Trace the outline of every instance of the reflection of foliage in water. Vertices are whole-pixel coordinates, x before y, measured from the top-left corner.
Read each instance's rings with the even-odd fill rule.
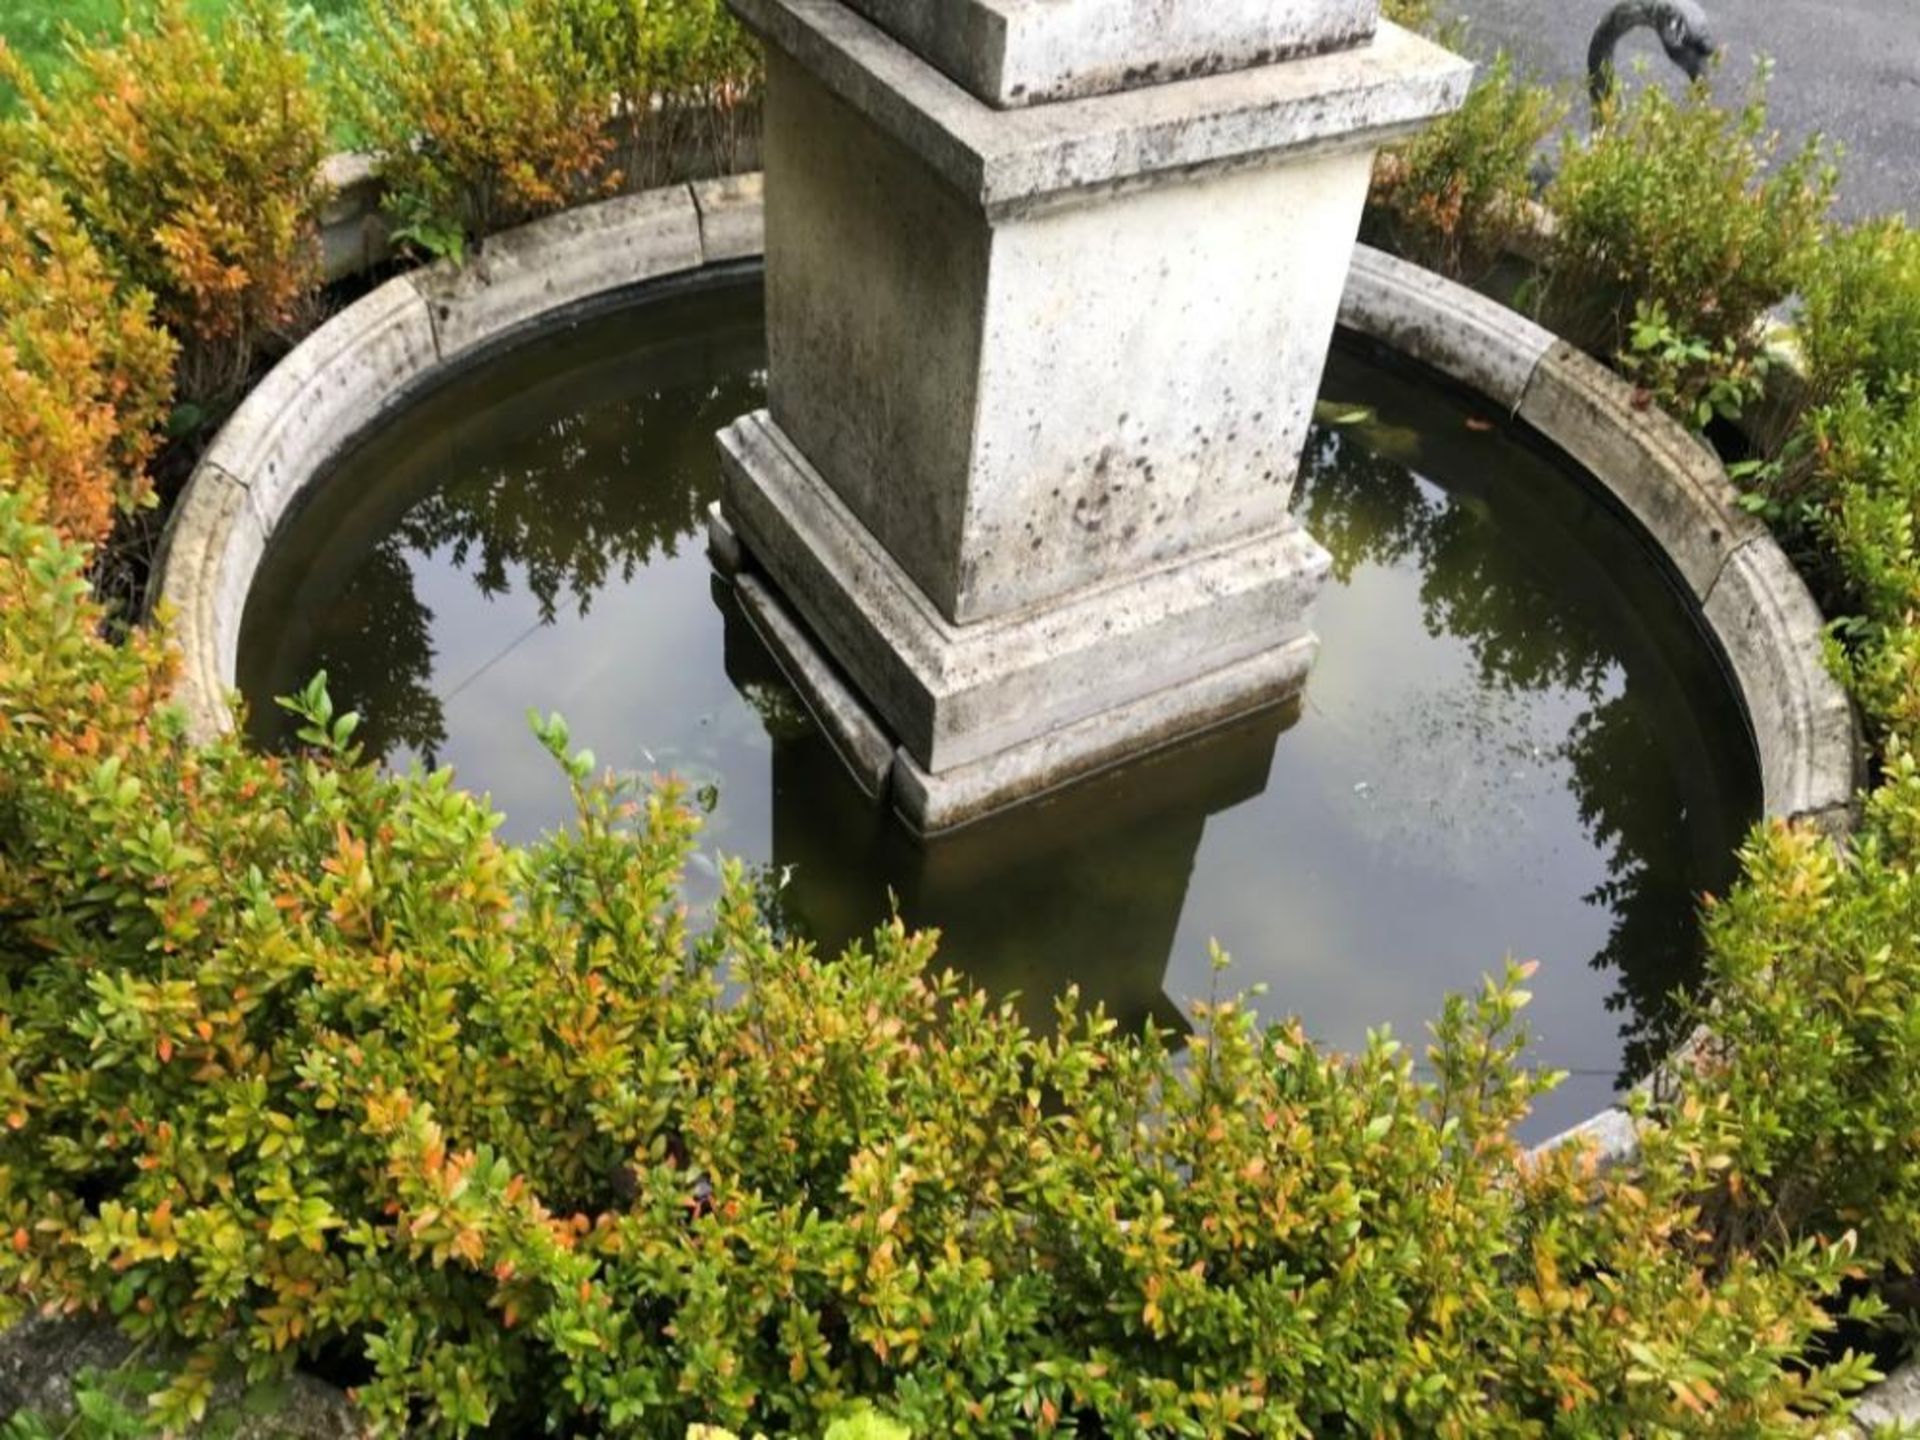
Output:
[[[535,437],[510,445],[497,461],[481,457],[462,478],[419,499],[397,530],[408,547],[427,554],[449,546],[453,565],[469,572],[482,593],[492,598],[512,591],[516,572],[538,602],[542,621],[553,622],[563,591],[582,615],[606,584],[629,582],[652,558],[675,554],[682,539],[696,530],[711,490],[713,433],[745,405],[730,393],[724,414],[707,415],[717,396],[671,391],[556,419]],[[687,436],[700,436],[699,454],[687,453]]]
[[[1523,552],[1502,536],[1487,503],[1470,493],[1440,491],[1371,445],[1372,412],[1353,409],[1350,425],[1322,425],[1312,433],[1301,473],[1298,509],[1307,528],[1332,553],[1334,577],[1345,584],[1362,565],[1417,567],[1424,622],[1429,634],[1455,637],[1470,649],[1485,687],[1508,694],[1563,693],[1582,697],[1587,705],[1556,752],[1565,760],[1583,824],[1597,850],[1608,856],[1609,878],[1585,898],[1611,916],[1609,939],[1590,963],[1617,978],[1608,1008],[1622,1015],[1623,1085],[1644,1074],[1674,1043],[1671,997],[1676,976],[1694,973],[1700,945],[1697,888],[1709,883],[1689,845],[1689,817],[1675,814],[1672,790],[1646,781],[1669,762],[1648,714],[1619,689],[1614,638],[1596,632],[1590,611],[1556,602],[1547,586],[1568,581],[1545,556]]]
[[[598,405],[569,410],[529,434],[483,434],[484,451],[459,447],[436,471],[454,478],[423,493],[356,568],[316,649],[338,706],[364,715],[363,742],[370,754],[387,759],[407,749],[431,764],[446,740],[444,684],[466,684],[471,677],[436,677],[431,613],[416,595],[411,557],[442,552],[491,600],[522,587],[536,600],[540,624],[553,624],[565,599],[582,616],[605,586],[629,582],[654,559],[672,557],[698,529],[718,484],[713,435],[724,425],[761,402],[764,377],[749,370],[735,381],[694,386],[672,384]]]
[[[1510,690],[1572,689],[1597,700],[1612,661],[1575,610],[1547,594],[1529,557],[1499,538],[1489,506],[1476,495],[1446,493],[1415,478],[1403,460],[1375,446],[1374,426],[1362,423],[1347,430],[1329,426],[1313,430],[1301,470],[1298,509],[1305,527],[1332,553],[1334,577],[1345,584],[1362,564],[1389,566],[1418,561],[1424,621],[1429,634],[1455,636],[1472,647],[1483,684]]]
[[[1676,825],[1672,813],[1655,804],[1663,792],[1644,783],[1644,776],[1664,762],[1653,729],[1630,715],[1623,696],[1601,703],[1581,717],[1566,747],[1583,822],[1597,845],[1608,848],[1614,873],[1586,898],[1613,917],[1607,942],[1591,963],[1619,978],[1608,1007],[1622,1016],[1623,1072],[1631,1080],[1645,1075],[1677,1042],[1678,1009],[1667,1002],[1675,986],[1670,969],[1647,963],[1648,957],[1684,957],[1699,952],[1698,893],[1703,879],[1688,848],[1687,826]]]
[[[433,613],[418,600],[403,543],[389,535],[370,551],[336,601],[315,651],[312,669],[326,671],[330,693],[340,711],[358,711],[362,724],[355,737],[369,754],[385,758],[408,750],[432,767],[447,739],[444,707],[432,684],[434,649],[432,638]]]
[[[1343,406],[1346,422],[1315,427],[1302,470],[1298,508],[1304,524],[1330,551],[1342,583],[1368,564],[1417,569],[1423,624],[1430,635],[1457,637],[1471,655],[1487,704],[1504,715],[1551,691],[1581,698],[1587,707],[1567,737],[1542,742],[1569,770],[1583,822],[1612,874],[1588,899],[1611,914],[1612,933],[1593,965],[1613,973],[1631,1070],[1662,1049],[1666,991],[1698,945],[1692,894],[1705,864],[1687,851],[1687,825],[1673,813],[1671,788],[1643,783],[1648,767],[1670,762],[1644,710],[1618,697],[1616,650],[1590,608],[1565,604],[1564,575],[1513,539],[1553,531],[1525,514],[1496,516],[1470,482],[1447,494],[1416,478],[1424,434]],[[637,395],[608,386],[589,404],[572,384],[535,402],[508,393],[499,403],[539,418],[519,433],[511,424],[483,424],[430,458],[436,476],[360,562],[314,657],[329,668],[337,702],[362,711],[369,750],[391,756],[404,748],[429,760],[446,744],[448,693],[436,687],[431,614],[416,596],[412,568],[424,554],[454,567],[491,600],[524,587],[547,625],[689,543],[718,479],[712,433],[761,401],[762,376],[741,367],[730,382],[709,385],[710,366],[691,365],[699,384],[663,384]],[[1129,944],[1102,966],[1116,1007],[1135,1021],[1166,1005],[1159,983],[1207,816],[1265,778],[1273,736],[1230,757],[1218,795],[1202,795],[1191,755],[1180,757],[1186,823],[1157,814],[1130,828],[1101,819],[1098,844],[1083,834],[1070,846],[1085,884],[1038,866],[1030,888],[1000,877],[976,891],[948,845],[942,868],[922,854],[891,854],[864,801],[855,814],[825,777],[846,788],[793,696],[752,644],[754,664],[729,675],[775,745],[775,864],[754,867],[756,887],[781,928],[839,943],[882,914],[893,875],[912,914],[951,912],[955,949],[999,957],[1005,989],[1034,989],[1045,955],[1083,936],[1086,910],[1125,897]],[[981,939],[1025,934],[1034,942],[1013,947]],[[701,778],[708,770],[677,758],[672,769]],[[1445,721],[1451,686],[1428,719]],[[861,884],[826,884],[828,868]],[[1440,813],[1437,824],[1459,828],[1459,815]],[[1516,497],[1490,486],[1504,508]],[[999,848],[984,835],[971,848]]]

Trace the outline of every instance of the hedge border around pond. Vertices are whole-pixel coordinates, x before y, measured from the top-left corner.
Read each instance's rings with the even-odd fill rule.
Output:
[[[240,628],[253,577],[277,526],[359,435],[436,378],[563,310],[636,286],[761,256],[763,250],[762,179],[757,173],[673,186],[565,212],[489,239],[463,267],[444,263],[389,280],[310,335],[248,395],[201,460],[166,532],[156,592],[170,610],[183,664],[176,695],[200,737],[231,730]],[[1738,508],[1736,490],[1717,458],[1663,412],[1637,403],[1631,386],[1524,317],[1474,291],[1372,248],[1357,246],[1339,323],[1428,366],[1495,404],[1584,467],[1634,522],[1688,594],[1726,662],[1754,734],[1767,816],[1812,823],[1838,838],[1850,831],[1865,760],[1853,706],[1823,660],[1824,621],[1806,586],[1765,526]],[[1636,1140],[1627,1112],[1613,1108],[1547,1145],[1585,1138],[1611,1160],[1630,1157]],[[1920,1390],[1920,1367],[1910,1367],[1883,1385],[1876,1420],[1909,1416],[1896,1397]],[[815,663],[797,681],[832,672]]]

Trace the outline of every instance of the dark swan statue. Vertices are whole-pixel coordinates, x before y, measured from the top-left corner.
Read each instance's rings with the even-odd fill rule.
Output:
[[[1591,38],[1588,55],[1589,93],[1597,115],[1618,83],[1613,57],[1621,40],[1635,29],[1653,28],[1668,58],[1692,80],[1699,80],[1718,51],[1707,15],[1694,0],[1623,0],[1605,15]]]
[[[1707,15],[1696,0],[1621,0],[1605,15],[1593,33],[1588,50],[1588,80],[1595,133],[1604,125],[1607,106],[1619,82],[1614,60],[1620,40],[1636,29],[1653,28],[1669,58],[1692,82],[1701,78],[1718,52]],[[1530,178],[1535,194],[1543,193],[1554,178],[1555,166],[1551,159],[1541,155],[1530,168]]]

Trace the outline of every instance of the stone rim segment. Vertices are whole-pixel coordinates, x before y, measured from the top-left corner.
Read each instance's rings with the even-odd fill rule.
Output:
[[[1269,163],[1296,150],[1374,148],[1458,107],[1472,78],[1472,64],[1387,22],[1369,45],[1301,60],[1020,110],[997,110],[983,103],[839,0],[731,0],[750,27],[880,129],[913,152],[940,178],[991,217],[1050,204],[1071,203],[1108,188],[1190,177],[1196,171]]]
[[[488,239],[463,266],[437,265],[411,278],[428,306],[441,358],[446,361],[492,342],[556,308],[666,274],[695,269],[705,263],[700,212],[687,186],[672,186],[573,210]]]
[[[1743,545],[1727,562],[1704,602],[1705,616],[1733,668],[1761,761],[1765,813],[1796,818],[1817,816],[1849,804],[1858,778],[1860,747],[1853,707],[1825,667],[1822,616],[1785,554],[1772,542]]]
[[[203,462],[165,534],[158,562],[160,605],[170,614],[174,638],[182,653],[182,670],[174,692],[185,710],[190,734],[208,740],[232,728],[228,695],[235,682],[240,627],[251,583],[265,549],[266,536],[244,486],[219,467]]]
[[[269,533],[316,468],[341,450],[348,437],[376,419],[395,395],[440,360],[425,307],[409,278],[388,281],[332,318],[283,360],[236,410],[205,455],[202,463],[224,472],[247,489],[261,526]]]
[[[1897,1369],[1880,1385],[1866,1392],[1853,1415],[1855,1432],[1862,1436],[1881,1433],[1882,1427],[1920,1426],[1920,1361],[1909,1361]]]
[[[1552,333],[1483,295],[1368,246],[1356,246],[1340,308],[1339,322],[1408,355],[1497,402],[1510,415],[1517,413],[1537,368],[1556,342]]]
[[[846,0],[852,6],[985,103],[1010,108],[1107,93],[1258,66],[1359,44],[1371,38],[1379,25],[1379,0]]]
[[[266,545],[285,514],[326,474],[331,461],[431,375],[570,305],[705,263],[701,212],[688,186],[676,185],[566,213],[489,239],[480,256],[464,268],[445,263],[387,281],[310,334],[242,401],[196,467],[163,539],[155,593],[174,615],[174,638],[185,659],[178,691],[193,735],[207,739],[233,729],[229,695],[236,681],[239,638],[248,592]],[[732,256],[756,251],[760,209],[756,177],[709,188],[706,196],[715,248]]]
[[[1519,416],[1595,475],[1659,544],[1696,599],[1704,602],[1729,557],[1743,545],[1768,537],[1764,524],[1738,507],[1738,494],[1716,456],[1663,412],[1638,402],[1633,387],[1592,358],[1563,341],[1556,341],[1535,368],[1519,408]]]
[[[765,253],[763,176],[757,172],[697,182],[689,187],[698,215],[703,262],[710,265],[729,260],[757,259]]]

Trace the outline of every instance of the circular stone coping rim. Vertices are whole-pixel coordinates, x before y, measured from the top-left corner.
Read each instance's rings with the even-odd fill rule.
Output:
[[[420,387],[555,314],[651,281],[758,258],[764,250],[761,176],[747,175],[653,191],[567,212],[490,239],[464,267],[443,263],[390,280],[321,326],[282,361],[236,410],[198,465],[167,530],[158,588],[184,661],[176,694],[195,736],[209,738],[232,730],[240,625],[253,576],[278,523],[338,455]],[[1705,446],[1604,367],[1500,303],[1365,245],[1358,246],[1342,300],[1340,324],[1408,356],[1496,404],[1574,459],[1633,520],[1695,603],[1738,691],[1759,758],[1766,816],[1815,824],[1838,838],[1850,829],[1865,764],[1853,708],[1823,662],[1824,621],[1805,585],[1762,523],[1744,512],[1722,465]],[[1616,1107],[1546,1144],[1587,1139],[1612,1163],[1632,1156],[1635,1123]]]
[[[232,729],[239,632],[248,591],[267,544],[290,509],[348,446],[418,389],[554,315],[647,283],[759,257],[764,249],[761,176],[746,175],[652,191],[577,209],[489,239],[466,266],[440,264],[389,280],[321,326],[278,364],[233,413],[197,466],[165,535],[156,594],[171,611],[184,666],[176,694],[200,738]],[[1864,770],[1853,707],[1824,664],[1824,622],[1807,589],[1764,525],[1740,509],[1736,490],[1712,452],[1606,368],[1495,301],[1379,251],[1357,246],[1338,316],[1341,324],[1423,364],[1500,406],[1575,460],[1636,523],[1697,607],[1735,682],[1760,761],[1765,814],[1844,833]]]
[[[184,659],[176,695],[199,739],[231,731],[240,627],[252,579],[276,528],[298,499],[359,436],[429,383],[548,318],[645,283],[761,257],[764,247],[762,176],[751,174],[655,190],[564,213],[489,239],[464,267],[443,263],[390,280],[328,321],[291,352],[237,408],[196,468],[165,534],[157,587]],[[1838,839],[1850,830],[1865,760],[1853,706],[1824,664],[1824,620],[1804,583],[1763,524],[1739,508],[1737,491],[1711,451],[1605,367],[1494,300],[1371,247],[1356,246],[1339,324],[1412,358],[1498,405],[1577,461],[1637,525],[1690,596],[1727,665],[1754,737],[1766,816],[1815,824]],[[1606,1164],[1630,1159],[1637,1148],[1634,1119],[1614,1107],[1541,1147],[1589,1141]],[[1871,1393],[1863,1415],[1920,1414],[1920,1369],[1911,1367]]]
[[[1813,823],[1838,836],[1851,828],[1855,793],[1865,778],[1864,755],[1853,706],[1824,663],[1825,620],[1799,575],[1764,524],[1741,508],[1737,490],[1710,449],[1602,364],[1494,300],[1382,252],[1361,245],[1356,250],[1340,309],[1340,324],[1418,361],[1499,406],[1581,466],[1647,539],[1695,606],[1735,683],[1760,762],[1765,815]]]
[[[388,281],[323,324],[277,365],[231,416],[195,469],[165,535],[157,589],[184,660],[176,695],[199,739],[231,731],[240,627],[255,572],[279,523],[344,449],[420,389],[555,315],[641,285],[759,258],[764,248],[761,176],[755,174],[662,189],[573,210],[491,238],[464,267],[444,262]],[[1735,683],[1760,762],[1765,815],[1846,833],[1864,766],[1853,708],[1824,663],[1822,616],[1803,583],[1764,525],[1740,509],[1736,490],[1712,452],[1606,368],[1497,302],[1383,252],[1359,245],[1342,299],[1339,323],[1427,366],[1497,405],[1574,459],[1633,520],[1694,602]]]
[[[162,540],[155,596],[171,622],[182,665],[175,693],[194,737],[205,740],[232,730],[240,628],[252,580],[271,537],[294,505],[344,450],[414,393],[544,320],[636,286],[759,258],[764,251],[761,176],[753,174],[667,187],[566,212],[487,240],[463,266],[445,262],[390,279],[328,320],[281,360],[231,415],[195,468]]]

